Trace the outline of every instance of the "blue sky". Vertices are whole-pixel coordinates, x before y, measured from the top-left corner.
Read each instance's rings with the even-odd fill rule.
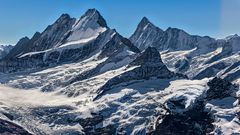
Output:
[[[31,37],[36,31],[42,32],[47,26],[51,24],[63,13],[67,13],[74,17],[79,18],[88,8],[95,8],[99,10],[111,28],[116,28],[119,33],[128,38],[133,33],[142,17],[145,16],[156,25],[165,30],[168,27],[175,27],[183,29],[191,34],[206,35],[218,38],[226,36],[230,34],[240,32],[240,27],[237,22],[236,18],[239,16],[240,6],[236,6],[234,11],[225,12],[231,7],[231,1],[239,1],[240,0],[165,0],[0,0],[0,44],[14,44],[22,37],[27,36]],[[224,21],[229,18],[233,20],[232,22]],[[232,17],[223,17],[231,14]],[[235,18],[233,13],[235,11]],[[228,27],[224,25],[230,25]],[[236,5],[236,3],[232,5]]]

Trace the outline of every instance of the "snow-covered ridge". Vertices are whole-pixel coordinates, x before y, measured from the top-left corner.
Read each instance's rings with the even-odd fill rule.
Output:
[[[141,50],[143,50],[150,46],[155,47],[163,54],[163,60],[170,69],[185,74],[190,78],[194,78],[201,79],[205,77],[210,77],[220,75],[220,72],[228,71],[226,74],[231,74],[231,81],[238,79],[240,75],[236,75],[238,71],[235,70],[236,74],[234,75],[230,72],[231,66],[234,65],[239,64],[239,59],[236,59],[236,57],[240,57],[240,37],[237,35],[230,36],[224,39],[216,39],[206,36],[203,37],[189,34],[183,30],[175,28],[169,28],[164,31],[159,28],[153,24],[145,17],[140,21],[138,26],[133,35],[129,38],[135,46],[136,46]]]
[[[80,19],[76,20],[75,25],[74,23],[73,27],[71,31],[71,35],[70,35],[67,40],[70,41],[74,41],[84,39],[88,39],[92,37],[95,37],[100,33],[104,32],[107,28],[108,27],[105,21],[98,11],[95,9],[91,9],[87,11]]]
[[[105,32],[108,28],[105,21],[98,11],[95,9],[90,9],[79,19],[71,18],[68,14],[64,14],[59,17],[53,24],[48,26],[42,33],[37,32],[31,39],[25,40],[20,40],[15,47],[17,49],[13,49],[11,53],[7,58],[7,59],[11,59],[27,53],[31,53],[42,52],[51,49],[56,48],[62,45],[66,45],[74,43],[75,44],[80,44],[79,42],[83,43],[83,42],[87,43],[91,39],[93,39],[100,35],[101,33]]]
[[[5,60],[0,63],[0,66],[2,66],[1,72],[14,72],[29,69],[29,70],[58,65],[65,63],[69,63],[83,60],[88,58],[102,51],[102,53],[98,58],[109,57],[113,54],[116,56],[111,56],[117,59],[130,55],[130,53],[126,53],[123,51],[135,53],[139,51],[129,40],[123,37],[114,29],[110,29],[107,25],[104,19],[96,9],[89,9],[85,14],[78,19],[72,18],[67,14],[61,15],[59,19],[53,24],[48,26],[44,32],[40,33],[37,32],[31,39],[23,38],[16,46],[10,54]]]
[[[218,40],[208,37],[193,36],[180,29],[170,28],[164,31],[153,25],[145,16],[141,21],[134,35],[129,39],[123,37],[114,29],[109,28],[106,22],[96,9],[90,9],[79,19],[71,18],[68,14],[64,14],[53,24],[48,26],[45,31],[41,33],[37,32],[31,39],[25,37],[17,44],[8,56],[0,62],[0,118],[16,124],[22,127],[31,133],[39,135],[48,134],[56,135],[61,134],[121,134],[132,135],[161,134],[178,134],[183,131],[190,134],[237,134],[240,128],[239,99],[239,88],[232,83],[240,84],[239,52],[238,48],[239,36],[234,36],[227,39]]]

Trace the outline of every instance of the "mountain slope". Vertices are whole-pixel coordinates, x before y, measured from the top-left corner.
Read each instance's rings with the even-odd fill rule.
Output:
[[[179,77],[183,77],[184,79],[184,76],[179,74],[176,74],[168,70],[168,68],[164,65],[162,61],[159,52],[155,49],[157,48],[149,47],[147,49],[128,65],[128,66],[132,67],[136,67],[134,69],[124,72],[124,73],[117,76],[108,81],[102,88],[100,88],[98,92],[100,94],[96,97],[102,96],[105,93],[110,90],[115,86],[122,83],[127,83],[133,81],[148,79],[152,78],[167,79]]]
[[[4,60],[2,60],[0,64],[1,68],[1,72],[15,72],[22,71],[28,69],[30,70],[59,65],[59,64],[70,63],[78,61],[81,61],[99,53],[99,60],[109,56],[108,62],[115,62],[119,61],[128,55],[127,50],[130,52],[136,53],[140,52],[129,40],[123,37],[119,34],[113,29],[109,29],[104,19],[96,9],[89,9],[81,18],[77,20],[72,18],[65,14],[60,17],[54,24],[49,26],[42,34],[38,33],[34,35],[32,39],[28,40],[27,38],[22,39]]]
[[[129,38],[135,46],[136,45],[141,50],[145,49],[149,46],[155,47],[161,52],[163,60],[167,66],[171,69],[181,73],[185,74],[190,78],[202,79],[206,77],[221,76],[220,72],[223,72],[228,69],[233,65],[237,65],[240,66],[238,57],[240,57],[239,52],[240,51],[239,46],[240,39],[238,35],[232,36],[225,39],[221,39],[217,40],[206,36],[204,37],[199,36],[191,35],[180,29],[173,28],[169,28],[165,31],[153,25],[148,19],[144,17],[139,24],[136,30],[133,35]],[[237,80],[236,76],[235,78],[230,81]]]
[[[134,35],[129,39],[123,37],[114,29],[109,28],[105,20],[96,9],[90,9],[79,19],[72,18],[64,13],[55,23],[51,25],[42,33],[37,33],[30,39],[24,38],[14,48],[9,55],[0,61],[0,120],[8,120],[19,132],[26,131],[37,135],[54,134],[52,135],[67,134],[87,135],[112,134],[126,135],[170,134],[238,134],[240,129],[239,98],[239,64],[238,35],[232,36],[225,39],[217,40],[207,37],[193,36],[179,29],[171,28],[164,31],[153,25],[147,18],[143,18]]]
[[[13,47],[12,45],[0,45],[0,59],[4,58],[11,50]]]

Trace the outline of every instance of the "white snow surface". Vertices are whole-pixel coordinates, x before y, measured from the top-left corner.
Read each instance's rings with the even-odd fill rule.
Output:
[[[101,59],[97,59],[102,50],[97,50],[97,53],[91,57],[77,63],[65,64],[41,70],[8,74],[0,74],[0,118],[10,120],[5,114],[17,115],[13,121],[35,134],[57,134],[64,130],[75,130],[83,133],[83,129],[79,124],[75,125],[60,125],[48,122],[46,116],[39,116],[32,112],[33,108],[68,106],[75,109],[64,109],[65,113],[74,113],[78,114],[80,118],[92,118],[92,112],[101,112],[105,119],[97,126],[104,127],[112,124],[117,126],[117,130],[124,129],[127,134],[136,135],[145,135],[150,129],[155,128],[157,119],[165,112],[162,105],[166,105],[169,99],[185,99],[184,108],[167,108],[176,113],[182,113],[191,108],[197,99],[203,96],[208,89],[207,82],[212,78],[199,80],[191,80],[175,78],[169,79],[163,79],[151,78],[148,80],[135,80],[117,85],[105,93],[102,97],[95,101],[92,100],[97,96],[97,91],[109,80],[127,71],[134,69],[135,67],[128,68],[127,65],[133,60],[130,56],[134,54],[126,49],[115,57],[125,57],[121,61],[108,63],[101,67],[99,73],[86,79],[74,82],[67,85],[63,85],[75,78],[80,74],[95,68],[101,63],[105,62],[107,58]],[[160,52],[163,61],[170,70],[178,72],[178,70],[175,66],[178,61],[182,67],[187,61],[190,65],[188,70],[181,71],[191,78],[214,64],[223,63],[227,66],[222,70],[215,69],[214,71],[218,72],[217,76],[221,76],[227,68],[239,60],[239,44],[238,36],[233,36],[226,39],[231,43],[234,53],[211,63],[206,63],[213,57],[223,52],[223,47],[219,47],[215,50],[211,51],[205,46],[201,46],[201,43],[205,45],[213,42],[208,38],[204,38],[199,41],[198,48],[189,49],[186,45],[189,39],[189,35],[183,31],[180,31],[179,39],[185,39],[184,42],[178,42],[177,46],[183,51],[172,51],[167,50]],[[45,53],[45,57],[52,51],[61,51],[65,49],[72,49],[81,47],[86,44],[94,41],[99,35],[108,29],[100,26],[96,21],[99,16],[96,12],[91,12],[93,14],[81,17],[73,26],[70,35],[67,39],[66,43],[58,45],[57,47],[42,51],[23,54],[20,58],[33,55],[40,53]],[[215,127],[214,134],[219,134],[228,135],[240,133],[240,122],[236,115],[240,109],[235,97],[228,97],[223,99],[212,100],[205,105],[206,110],[210,111],[215,120],[214,125]],[[136,42],[140,44],[152,40],[151,33],[155,36],[156,32],[152,29],[149,23],[142,29],[150,32],[142,38],[143,34],[142,32]],[[114,30],[110,30],[100,42],[100,48],[108,42],[116,33]],[[239,70],[239,66],[228,72],[233,73]],[[240,79],[237,79],[233,82],[240,84]],[[145,47],[150,46],[151,42],[147,42]],[[40,92],[45,90],[50,92]],[[171,38],[171,33],[168,34]]]
[[[126,68],[126,63],[131,59],[127,58],[117,63],[109,63],[102,68],[100,74],[97,75],[84,80],[75,82],[66,86],[60,85],[69,80],[75,77],[80,73],[94,68],[99,64],[105,61],[106,59],[99,60],[96,55],[79,63],[66,64],[51,68],[30,73],[6,74],[8,75],[1,74],[0,99],[1,106],[0,113],[1,118],[7,118],[1,112],[19,114],[21,119],[14,120],[14,122],[19,124],[28,130],[36,134],[46,133],[49,134],[56,134],[63,130],[76,130],[82,133],[82,127],[78,125],[70,125],[68,126],[56,125],[46,122],[30,111],[32,108],[62,106],[64,105],[74,107],[74,110],[67,110],[67,113],[78,113],[79,117],[84,118],[92,117],[91,112],[102,112],[105,118],[103,122],[98,126],[103,127],[112,124],[116,124],[118,126],[118,130],[122,128],[125,129],[128,134],[145,134],[150,128],[154,127],[159,116],[165,111],[160,104],[164,104],[170,99],[185,98],[185,108],[170,108],[172,112],[181,113],[192,107],[197,98],[203,95],[208,88],[207,83],[210,79],[196,80],[188,80],[182,79],[178,80],[174,79],[162,79],[152,78],[149,80],[141,80],[124,83],[115,86],[109,91],[104,94],[100,99],[93,101],[93,98],[97,95],[96,91],[104,85],[110,79],[127,71],[134,69],[136,67]],[[219,109],[217,104],[211,102],[205,107],[212,108],[212,111],[217,110],[213,115],[222,119],[215,122],[217,132],[221,124],[227,124],[226,129],[221,128],[221,132],[229,132],[231,131],[227,127],[233,126],[231,132],[237,132],[238,124],[235,122],[228,122],[227,117],[229,115],[233,115],[238,108],[233,107],[233,109],[229,113],[229,109]],[[43,93],[39,91],[47,87],[53,88],[54,91]],[[222,101],[226,104],[233,104],[230,102],[226,102]],[[121,68],[114,69],[114,66],[119,67]],[[9,86],[20,88],[18,89],[9,87]],[[220,117],[220,115],[227,116],[225,117]],[[66,96],[70,94],[70,97]],[[221,100],[216,102],[222,102]]]
[[[72,29],[73,33],[69,36],[68,41],[73,41],[85,39],[88,39],[92,37],[95,37],[101,33],[107,30],[106,29],[106,28],[100,26],[97,22],[97,21],[99,18],[100,17],[98,13],[95,13],[98,11],[94,11],[89,15],[84,16],[77,20],[75,24],[74,24]]]
[[[217,100],[213,100],[209,102],[206,106],[206,109],[211,110],[215,119],[216,119],[214,123],[213,123],[215,127],[215,131],[214,131],[216,135],[218,134],[225,135],[238,135],[240,132],[240,121],[237,117],[236,114],[239,113],[240,107],[237,102],[236,98],[231,97],[227,97],[227,98]]]
[[[13,88],[3,85],[0,86],[0,99],[2,112],[11,111],[19,113],[25,119],[21,119],[14,121],[24,127],[28,130],[36,134],[45,133],[52,134],[64,129],[76,129],[81,131],[82,127],[80,126],[76,127],[76,125],[63,128],[61,125],[51,125],[51,123],[47,123],[42,121],[34,114],[29,111],[32,107],[55,106],[59,106],[66,105],[74,107],[74,112],[79,112],[79,117],[83,118],[92,117],[90,112],[97,112],[102,111],[106,118],[102,123],[102,127],[112,124],[117,124],[119,129],[124,128],[128,134],[145,134],[152,125],[153,127],[158,117],[164,110],[159,104],[163,104],[170,98],[186,97],[186,102],[185,107],[186,109],[190,108],[192,103],[207,89],[206,83],[209,79],[190,81],[192,80],[177,80],[171,79],[164,80],[153,78],[149,80],[141,80],[120,84],[107,93],[98,100],[94,101],[92,100],[96,94],[96,92],[102,85],[115,76],[127,71],[126,67],[125,66],[116,70],[111,70],[83,81],[77,82],[66,87],[56,87],[54,92],[46,93],[39,92],[43,85],[52,83],[56,80],[66,80],[67,75],[72,76],[77,72],[83,72],[80,70],[96,66],[93,57],[93,61],[74,65],[65,65],[29,74],[16,76],[5,85],[9,85],[22,88],[22,90]],[[69,92],[80,92],[81,94],[75,97],[68,97],[63,95]],[[185,110],[177,109],[172,111],[180,112]],[[39,122],[43,126],[37,126]],[[10,79],[5,76],[5,80]],[[64,91],[60,95],[59,91]],[[47,81],[44,81],[44,76]],[[80,66],[82,68],[76,68]]]

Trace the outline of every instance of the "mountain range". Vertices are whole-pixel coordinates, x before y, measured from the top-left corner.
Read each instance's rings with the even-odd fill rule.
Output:
[[[13,47],[12,45],[0,45],[0,59],[6,56],[10,51]]]
[[[116,29],[110,28],[101,14],[95,9],[89,9],[78,19],[72,18],[67,14],[61,15],[53,24],[48,26],[43,32],[36,32],[32,38],[24,37],[11,49],[4,55],[0,61],[0,113],[0,133],[11,134],[34,134],[41,135],[50,134],[97,135],[101,134],[136,135],[146,135],[171,134],[176,135],[231,134],[240,134],[240,103],[239,99],[240,89],[240,36],[236,35],[230,36],[224,39],[216,39],[206,36],[191,35],[183,30],[175,28],[170,28],[163,30],[153,24],[145,17],[141,20],[133,34],[128,38],[123,37]]]

